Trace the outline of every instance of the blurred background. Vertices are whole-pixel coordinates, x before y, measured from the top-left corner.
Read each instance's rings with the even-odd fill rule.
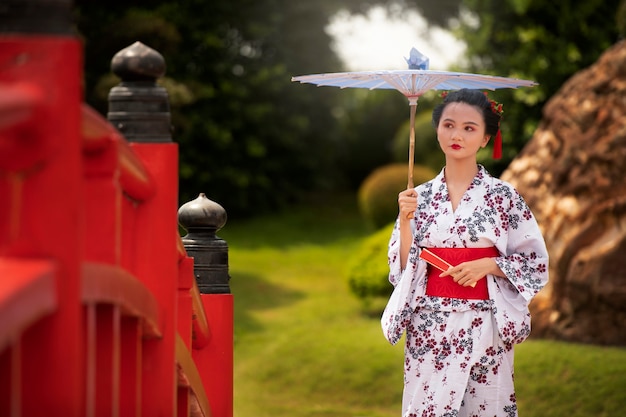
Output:
[[[116,52],[138,40],[164,54],[168,70],[162,81],[171,97],[175,140],[181,145],[181,201],[187,201],[201,189],[225,207],[231,217],[250,216],[289,205],[311,192],[334,190],[356,190],[371,171],[386,164],[405,161],[408,147],[408,108],[405,97],[393,91],[345,91],[291,83],[292,76],[314,73],[369,69],[403,69],[411,46],[431,57],[431,69],[457,70],[537,80],[538,88],[494,92],[493,97],[505,103],[503,160],[493,162],[486,151],[482,161],[496,176],[502,172],[529,140],[540,120],[542,106],[572,74],[594,62],[600,54],[621,38],[618,23],[623,11],[619,0],[565,0],[553,3],[528,0],[477,0],[407,1],[320,0],[300,1],[279,0],[185,1],[134,0],[102,3],[80,0],[74,3],[77,29],[85,44],[85,100],[106,115],[108,90],[119,81],[110,72],[110,59]],[[423,96],[418,107],[418,120],[416,162],[439,170],[441,162],[430,123],[430,108],[437,96]]]

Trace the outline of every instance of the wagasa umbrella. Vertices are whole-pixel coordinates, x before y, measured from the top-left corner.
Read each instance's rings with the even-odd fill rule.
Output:
[[[530,87],[538,85],[533,81],[479,74],[429,70],[429,59],[422,54],[413,47],[407,60],[409,70],[382,70],[315,74],[292,77],[292,81],[296,82],[313,84],[319,86],[330,86],[344,88],[390,89],[399,91],[408,98],[410,109],[409,165],[408,176],[408,188],[413,188],[413,174],[415,135],[415,115],[419,97],[429,90],[442,90],[475,89],[494,90],[504,88]]]

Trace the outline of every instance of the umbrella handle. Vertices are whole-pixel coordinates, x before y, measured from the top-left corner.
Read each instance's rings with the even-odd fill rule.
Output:
[[[410,107],[410,129],[409,144],[408,167],[408,174],[407,189],[413,189],[414,187],[413,173],[414,169],[414,161],[415,139],[415,116],[417,103],[415,100],[415,103],[411,102]],[[415,214],[408,214],[407,218],[412,218]]]
[[[410,104],[410,130],[409,143],[408,166],[408,178],[407,189],[414,188],[413,174],[414,166],[415,135],[415,116],[417,104]]]

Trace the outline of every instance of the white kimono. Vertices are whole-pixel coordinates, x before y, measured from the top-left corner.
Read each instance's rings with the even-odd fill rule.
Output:
[[[403,417],[488,417],[518,416],[513,383],[513,345],[525,340],[530,333],[530,316],[528,305],[533,296],[544,287],[548,279],[548,255],[544,241],[535,219],[524,200],[511,185],[492,176],[480,165],[479,171],[455,211],[452,210],[443,171],[434,179],[417,187],[418,205],[412,227],[414,234],[406,269],[401,271],[399,251],[399,231],[397,222],[389,243],[390,282],[396,287],[381,321],[386,338],[394,345],[406,331],[403,407]],[[470,300],[426,295],[426,265],[419,257],[420,247],[465,248],[495,246],[501,255],[495,261],[507,278],[487,276],[489,300]]]

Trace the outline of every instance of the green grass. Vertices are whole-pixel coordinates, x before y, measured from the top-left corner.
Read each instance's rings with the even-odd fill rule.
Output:
[[[345,274],[346,261],[370,232],[358,216],[354,197],[332,197],[323,202],[293,209],[286,213],[227,224],[218,234],[229,243],[231,288],[235,298],[235,332],[234,399],[235,417],[398,417],[401,413],[403,347],[389,345],[381,334],[379,318],[363,314],[361,304],[349,291]],[[548,341],[530,340],[516,347],[516,386],[521,417],[563,417],[621,416],[626,408],[626,349],[571,344]]]
[[[534,417],[544,416],[595,417],[604,417],[623,416],[626,409],[626,349],[595,346],[548,341],[530,340],[516,347],[515,367],[516,373],[516,388],[521,416]]]

